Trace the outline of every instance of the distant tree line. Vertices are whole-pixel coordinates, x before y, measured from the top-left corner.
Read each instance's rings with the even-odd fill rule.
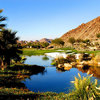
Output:
[[[53,40],[52,41],[51,43],[56,45],[60,45],[63,46],[65,42],[60,38],[57,38]]]
[[[74,37],[70,37],[68,40],[68,42],[72,44],[73,46],[75,42],[76,43],[85,43],[87,45],[91,45],[91,40],[89,39],[75,39]],[[100,33],[96,34],[96,36],[99,40],[100,36]],[[100,44],[96,42],[96,44],[94,45],[96,45]]]
[[[23,48],[37,48],[37,49],[41,48],[45,48],[50,45],[49,44],[48,42],[29,42],[25,43],[24,41],[20,43],[17,44]]]
[[[62,39],[58,38],[57,38],[53,40],[52,41],[51,43],[45,42],[30,42],[22,41],[19,43],[18,41],[18,45],[22,47],[23,48],[38,48],[36,49],[43,48],[47,48],[50,44],[58,46],[63,46],[64,45],[64,41]]]

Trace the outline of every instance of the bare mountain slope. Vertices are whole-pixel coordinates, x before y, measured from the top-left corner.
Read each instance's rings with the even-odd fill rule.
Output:
[[[43,38],[38,42],[46,42],[51,43],[52,39]]]
[[[84,23],[77,27],[78,28],[73,29],[70,31],[64,34],[61,38],[66,42],[67,42],[70,37],[74,37],[76,39],[80,38],[81,39],[91,39],[89,40],[94,39],[98,38],[96,36],[97,33],[100,33],[100,16],[96,18],[89,22],[85,24]]]

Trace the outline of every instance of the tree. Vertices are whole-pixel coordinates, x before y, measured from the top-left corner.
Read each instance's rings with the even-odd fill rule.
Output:
[[[70,44],[71,42],[72,46],[75,42],[76,41],[74,37],[70,37],[72,38],[69,38],[68,42],[69,41]]]
[[[83,43],[87,43],[85,44],[90,45],[90,40],[88,39],[84,40],[83,39]]]
[[[5,26],[7,25],[1,23],[6,20],[6,17],[4,17],[0,15],[0,54],[0,58],[1,68],[3,67],[3,68],[8,66],[6,65],[10,65],[10,62],[12,59],[16,61],[20,60],[20,58],[19,54],[20,54],[23,52],[20,50],[20,46],[17,45],[18,37],[16,37],[16,32],[12,32],[11,30],[5,29]],[[0,10],[0,13],[1,15],[1,12],[4,10]]]
[[[3,30],[5,26],[6,25],[1,23],[6,20],[6,17],[1,16],[1,14],[3,10],[1,8],[0,11],[0,40],[2,36],[2,30]],[[3,63],[1,57],[0,58],[0,66],[3,66]],[[0,53],[1,55],[1,51]],[[0,42],[0,44],[1,44],[1,43]]]
[[[0,15],[0,33],[2,30],[6,25],[1,23],[6,20],[6,17],[4,17]],[[0,14],[1,14],[3,10],[0,10]]]
[[[57,38],[51,41],[53,42],[50,43],[57,45],[62,45],[63,46],[65,42],[60,38]]]
[[[99,33],[96,35],[98,39],[99,37],[100,39],[100,33]]]
[[[10,63],[10,62],[12,59],[16,61],[16,62],[20,60],[21,59],[19,55],[20,54],[23,52],[21,51],[19,46],[17,44],[18,37],[16,37],[16,32],[12,32],[11,30],[4,30],[3,29],[2,34],[0,41],[0,55],[2,62],[2,63],[4,66],[4,67],[11,64]]]
[[[81,39],[77,39],[76,42],[80,43],[80,42],[84,41]]]
[[[45,48],[50,45],[49,44],[48,42],[41,42],[40,44],[42,48]]]

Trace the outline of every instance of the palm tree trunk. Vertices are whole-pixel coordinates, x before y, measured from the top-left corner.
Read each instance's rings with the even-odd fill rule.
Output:
[[[3,70],[4,70],[4,64],[3,60],[1,60],[1,64],[0,69]]]

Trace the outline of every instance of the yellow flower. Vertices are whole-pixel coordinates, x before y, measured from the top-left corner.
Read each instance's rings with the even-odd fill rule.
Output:
[[[95,79],[95,85],[99,84],[98,83],[97,79]]]
[[[74,86],[75,84],[76,89],[78,89],[78,80],[75,76],[75,81]]]
[[[89,88],[89,86],[86,87],[86,92],[88,92]]]
[[[75,81],[70,81],[71,83],[75,83]]]
[[[89,72],[88,70],[87,75],[89,75],[90,71]]]
[[[92,73],[89,77],[91,78],[93,75]]]
[[[78,75],[81,79],[81,76],[78,72]]]

